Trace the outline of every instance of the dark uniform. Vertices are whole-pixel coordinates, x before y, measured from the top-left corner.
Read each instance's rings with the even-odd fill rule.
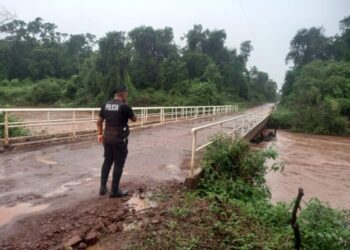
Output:
[[[112,184],[112,193],[116,193],[119,189],[119,185],[122,174],[125,161],[127,157],[128,151],[127,147],[128,143],[128,137],[129,133],[128,120],[133,118],[135,115],[132,109],[129,105],[118,100],[113,99],[109,101],[102,106],[99,114],[101,118],[105,120],[106,124],[103,136],[104,154],[104,161],[101,172],[101,186],[106,186],[110,170],[114,161],[113,177]]]

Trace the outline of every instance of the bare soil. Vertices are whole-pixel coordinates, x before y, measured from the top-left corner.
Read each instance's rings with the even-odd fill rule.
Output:
[[[180,185],[169,182],[166,188],[154,187],[148,189],[144,186],[135,187],[131,184],[128,186],[137,191],[124,198],[112,199],[105,197],[97,197],[81,202],[76,205],[59,209],[42,214],[33,215],[19,220],[8,230],[2,234],[2,240],[0,244],[0,249],[6,250],[19,249],[70,249],[123,249],[126,245],[130,244],[135,236],[133,230],[143,228],[148,224],[159,224],[163,218],[159,213],[171,203],[173,199],[159,202],[155,208],[149,207],[145,204],[145,194],[149,193],[167,195],[181,191]],[[131,199],[137,199],[139,204],[145,206],[137,207],[135,203],[130,203]],[[154,198],[156,203],[156,195]]]

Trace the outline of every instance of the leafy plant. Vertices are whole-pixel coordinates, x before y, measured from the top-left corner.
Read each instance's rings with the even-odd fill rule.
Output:
[[[25,128],[18,127],[16,128],[10,128],[9,131],[9,136],[12,137],[16,137],[30,135],[30,133],[29,129]],[[19,118],[12,115],[9,115],[9,119],[8,117],[9,122],[19,122],[20,120]],[[4,138],[4,125],[0,125],[0,138]],[[0,123],[4,123],[4,114],[2,113],[0,113]]]

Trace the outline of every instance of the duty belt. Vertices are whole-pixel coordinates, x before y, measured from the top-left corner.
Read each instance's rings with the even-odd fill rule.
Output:
[[[106,126],[103,137],[104,142],[107,143],[113,143],[126,142],[129,134],[129,130],[128,126]]]

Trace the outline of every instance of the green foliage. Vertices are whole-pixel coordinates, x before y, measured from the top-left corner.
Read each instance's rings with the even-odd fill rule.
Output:
[[[65,78],[78,73],[79,67],[85,58],[87,58],[92,52],[95,37],[90,34],[71,35],[66,40],[67,34],[61,33],[57,31],[57,26],[52,23],[46,23],[39,17],[34,20],[27,23],[21,20],[15,20],[6,23],[0,26],[0,32],[6,36],[0,40],[0,76],[4,78],[11,79],[18,78],[22,79],[30,77],[37,80],[49,77]]]
[[[216,85],[210,82],[201,82],[191,81],[188,90],[188,95],[185,95],[190,97],[189,101],[190,102],[185,104],[189,105],[210,105],[214,103],[218,104],[222,104],[217,91]]]
[[[66,86],[66,88],[64,94],[66,97],[70,99],[74,99],[76,95],[77,91],[77,87],[72,83],[68,83]]]
[[[295,119],[295,114],[293,113],[289,110],[280,106],[279,106],[277,110],[273,112],[268,123],[268,127],[272,128],[276,128],[289,129],[293,128],[293,125],[292,120],[293,122],[296,118]]]
[[[313,27],[309,29],[303,29],[299,30],[292,40],[290,46],[290,51],[287,56],[286,61],[292,61],[296,67],[300,67],[313,61],[317,59],[326,59],[330,58],[329,50],[328,48],[330,45],[331,40],[324,35],[324,28],[319,28]]]
[[[201,190],[205,192],[208,195],[215,195],[219,194],[222,197],[240,199],[250,199],[253,197],[269,197],[270,193],[268,188],[266,185],[265,175],[268,171],[277,170],[283,166],[279,163],[275,163],[269,167],[265,165],[266,158],[276,159],[277,153],[271,148],[264,151],[251,151],[248,143],[244,140],[238,140],[232,143],[232,139],[219,136],[207,149],[203,160],[204,170],[204,176],[201,183]]]
[[[0,30],[4,35],[0,42],[0,77],[1,87],[9,87],[0,89],[1,103],[16,105],[50,105],[73,106],[80,105],[99,106],[108,99],[112,98],[112,91],[117,85],[124,83],[130,87],[130,104],[135,105],[141,104],[146,105],[215,105],[243,100],[258,103],[275,100],[276,90],[274,83],[267,75],[257,81],[254,76],[250,76],[246,64],[253,48],[250,41],[246,41],[241,44],[239,55],[236,50],[225,47],[226,35],[225,30],[213,30],[205,29],[200,25],[196,25],[185,34],[186,46],[181,48],[174,43],[173,29],[169,27],[158,29],[148,26],[137,27],[127,33],[120,31],[109,32],[95,43],[95,37],[89,33],[70,35],[58,32],[55,24],[44,22],[41,18],[37,18],[29,23],[19,20],[8,22],[0,26]],[[16,80],[29,89],[28,96],[11,81]],[[178,86],[185,83],[188,88],[183,94],[178,95]],[[60,93],[50,79],[59,79]],[[42,92],[53,90],[46,97]],[[22,84],[25,79],[32,84]],[[43,81],[47,82],[49,86],[43,86]],[[92,51],[96,44],[97,50]],[[152,89],[151,93],[145,93]]]
[[[54,81],[47,79],[49,80],[43,80],[34,85],[31,91],[30,98],[35,104],[41,103],[45,104],[54,103],[61,97],[61,90],[58,84]]]
[[[346,62],[315,61],[304,66],[298,72],[289,94],[283,97],[282,108],[283,112],[273,116],[275,118],[279,118],[280,124],[276,124],[282,127],[288,125],[298,131],[303,131],[312,133],[329,134],[345,134],[349,133],[350,119],[349,107],[350,93],[350,63]]]
[[[349,21],[350,17],[347,17],[340,21],[340,26],[341,34],[333,37],[326,37],[322,28],[301,29],[295,36],[291,42],[291,49],[286,59],[294,62],[294,67],[286,73],[285,82],[282,88],[282,93],[281,106],[282,110],[288,110],[288,112],[278,112],[274,116],[274,121],[279,127],[292,128],[295,130],[304,132],[326,134],[348,134],[350,130],[350,66],[349,62],[350,58],[350,30]]]
[[[30,135],[30,131],[28,130],[30,129],[18,127],[20,128],[10,128],[9,131],[9,136],[13,138],[14,137],[26,136]],[[19,122],[20,120],[19,118],[12,115],[9,115],[9,119],[8,117],[9,122]],[[4,126],[2,125],[0,125],[0,138],[4,138]],[[2,113],[0,113],[0,123],[4,123],[4,114]]]
[[[333,209],[327,204],[323,203],[316,198],[308,202],[306,206],[302,211],[299,218],[299,222],[301,230],[303,246],[304,245],[306,249],[324,250],[329,249],[350,249],[350,231],[348,217],[348,212]]]

